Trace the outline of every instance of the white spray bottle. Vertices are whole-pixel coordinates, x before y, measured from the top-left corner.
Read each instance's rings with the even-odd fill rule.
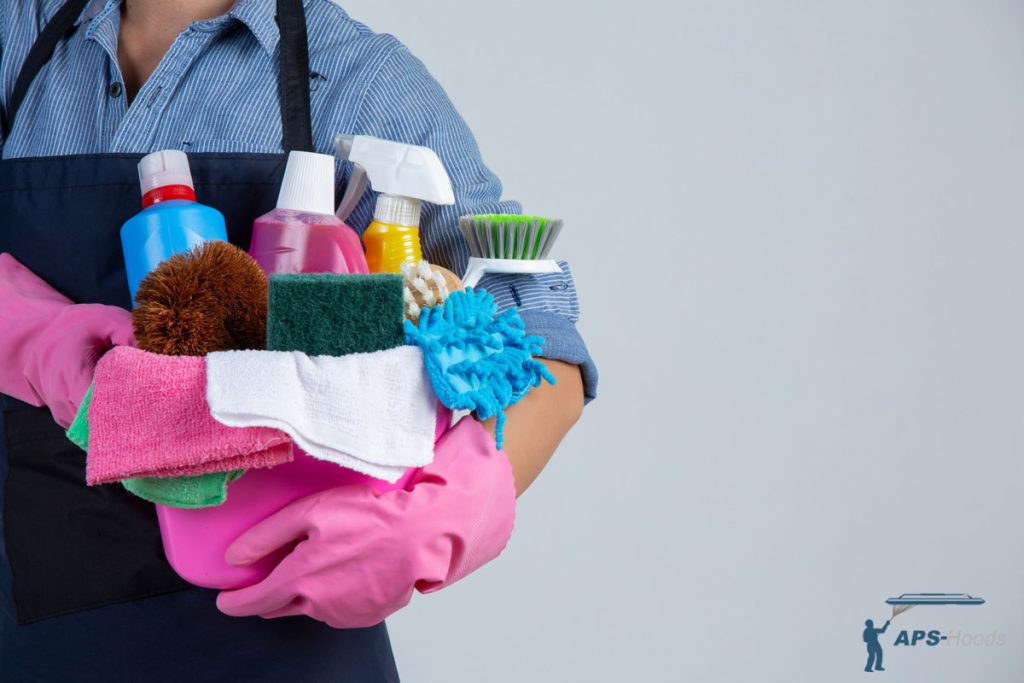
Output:
[[[455,199],[450,179],[436,153],[429,148],[384,140],[368,136],[336,135],[335,142],[336,154],[353,163],[353,174],[337,212],[338,218],[346,219],[365,192],[367,181],[378,194],[373,221],[363,233],[366,257],[370,272],[399,273],[403,262],[418,263],[422,258],[419,230],[422,201],[443,205],[454,205]]]

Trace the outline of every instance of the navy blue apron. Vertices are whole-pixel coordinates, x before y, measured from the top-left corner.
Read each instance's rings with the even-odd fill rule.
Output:
[[[385,624],[368,629],[336,630],[304,617],[271,620],[225,617],[215,607],[216,592],[192,587],[176,576],[164,557],[153,506],[127,493],[119,484],[87,488],[84,477],[85,454],[67,440],[48,411],[0,394],[0,508],[0,681],[305,681],[398,681]],[[140,209],[136,167],[139,157],[128,154],[0,160],[0,252],[7,252],[74,301],[131,307],[118,235],[121,224]],[[254,219],[273,208],[285,165],[286,155],[192,154],[190,161],[199,200],[225,213],[230,241],[247,249]],[[282,104],[283,150],[312,150],[306,29],[302,0],[278,0],[278,22],[281,33],[279,91]],[[69,0],[38,36],[8,101],[2,125],[6,134],[16,123],[17,109],[59,42],[69,36],[89,0]]]

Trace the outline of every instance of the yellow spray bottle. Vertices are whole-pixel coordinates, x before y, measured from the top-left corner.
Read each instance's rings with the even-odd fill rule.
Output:
[[[373,221],[362,235],[370,273],[399,273],[403,262],[418,263],[422,258],[419,230],[422,201],[443,205],[453,205],[455,200],[451,182],[437,154],[429,148],[384,140],[368,136],[337,135],[335,143],[337,154],[353,163],[353,176],[338,211],[347,215],[362,195],[367,181],[378,194]]]

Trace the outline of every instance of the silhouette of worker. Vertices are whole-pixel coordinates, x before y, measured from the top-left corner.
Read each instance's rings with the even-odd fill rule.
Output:
[[[863,639],[867,646],[868,658],[865,670],[866,672],[879,671],[885,671],[882,666],[883,652],[878,639],[879,634],[884,634],[889,625],[891,620],[887,620],[881,629],[874,628],[874,622],[869,618],[865,623],[866,627],[863,632]]]

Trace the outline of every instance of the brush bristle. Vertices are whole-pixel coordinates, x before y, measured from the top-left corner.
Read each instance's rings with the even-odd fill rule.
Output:
[[[174,255],[143,279],[136,296],[132,319],[138,348],[155,353],[170,355],[204,355],[211,352],[235,349],[265,349],[265,323],[267,311],[267,278],[256,262],[241,249],[222,241],[213,241],[201,245],[188,252]]]
[[[482,214],[461,217],[459,223],[473,257],[484,258],[531,260],[547,258],[554,243],[561,231],[563,222],[558,219],[535,216],[526,216],[514,214]]]

